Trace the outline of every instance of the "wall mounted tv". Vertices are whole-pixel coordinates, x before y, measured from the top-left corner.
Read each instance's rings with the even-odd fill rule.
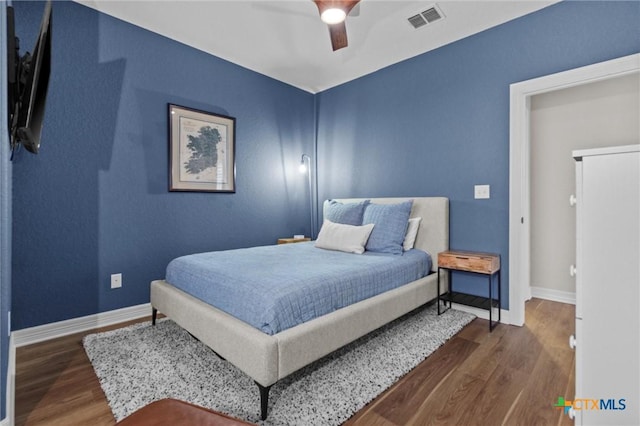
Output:
[[[27,52],[20,56],[19,38],[15,36],[14,12],[13,7],[7,6],[8,97],[9,123],[11,149],[13,153],[21,144],[30,152],[37,154],[39,150],[51,64],[51,39],[52,11],[51,2],[47,1],[45,7],[38,36],[32,53]]]

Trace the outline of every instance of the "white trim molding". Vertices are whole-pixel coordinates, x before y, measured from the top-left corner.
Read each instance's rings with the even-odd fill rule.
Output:
[[[5,402],[6,406],[6,416],[0,424],[0,426],[13,426],[15,423],[15,383],[16,361],[16,349],[13,336],[10,336],[9,341],[7,374],[6,387],[6,398]]]
[[[531,298],[532,290],[530,286],[530,175],[529,164],[530,142],[530,102],[532,96],[581,85],[640,72],[640,54],[631,55],[587,66],[510,85],[510,148],[509,225],[509,301],[510,319],[514,325],[525,325],[525,301]]]
[[[33,327],[15,331],[11,334],[15,347],[19,347],[93,329],[111,325],[136,319],[151,315],[151,307],[150,303],[133,306],[91,315]]]
[[[547,300],[563,303],[575,305],[576,303],[576,296],[575,292],[569,292],[558,290],[541,287],[531,286],[530,288],[532,297]]]

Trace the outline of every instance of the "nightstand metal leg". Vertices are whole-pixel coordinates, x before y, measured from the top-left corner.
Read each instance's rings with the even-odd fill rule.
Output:
[[[502,321],[501,320],[501,271],[498,271],[498,322]]]
[[[440,303],[441,305],[440,286],[440,267],[438,267],[437,276],[437,312],[439,316],[441,313],[441,308]]]
[[[441,269],[442,268],[438,267],[437,286],[437,310],[438,316],[450,309],[452,305],[451,292],[451,275],[450,270],[446,269],[448,279],[447,280],[447,293],[448,297],[444,299],[441,295],[440,277]],[[442,310],[441,308],[441,304],[444,304],[445,309],[447,306],[447,299],[449,302],[449,308]]]
[[[490,332],[494,329],[497,324],[501,322],[501,273],[502,272],[498,271],[489,275],[489,310]],[[496,274],[498,279],[497,290],[497,304],[498,316],[498,320],[494,323],[492,319],[492,314],[494,306],[493,289],[493,278]]]
[[[493,275],[491,273],[488,277],[489,283],[489,324],[490,332],[491,332],[493,328],[492,315],[493,308],[492,283],[492,279]]]

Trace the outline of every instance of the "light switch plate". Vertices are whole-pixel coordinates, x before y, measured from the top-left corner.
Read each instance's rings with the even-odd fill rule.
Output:
[[[489,199],[490,197],[490,185],[475,185],[474,188],[474,195],[475,199]]]

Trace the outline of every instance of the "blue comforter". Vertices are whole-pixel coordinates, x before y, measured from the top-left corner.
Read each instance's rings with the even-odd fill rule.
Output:
[[[166,281],[197,298],[226,312],[268,334],[273,334],[418,279],[428,274],[431,268],[431,258],[426,252],[414,249],[397,256],[365,252],[361,255],[320,249],[315,247],[313,242],[307,242],[203,253],[180,257],[170,262],[167,268]]]

